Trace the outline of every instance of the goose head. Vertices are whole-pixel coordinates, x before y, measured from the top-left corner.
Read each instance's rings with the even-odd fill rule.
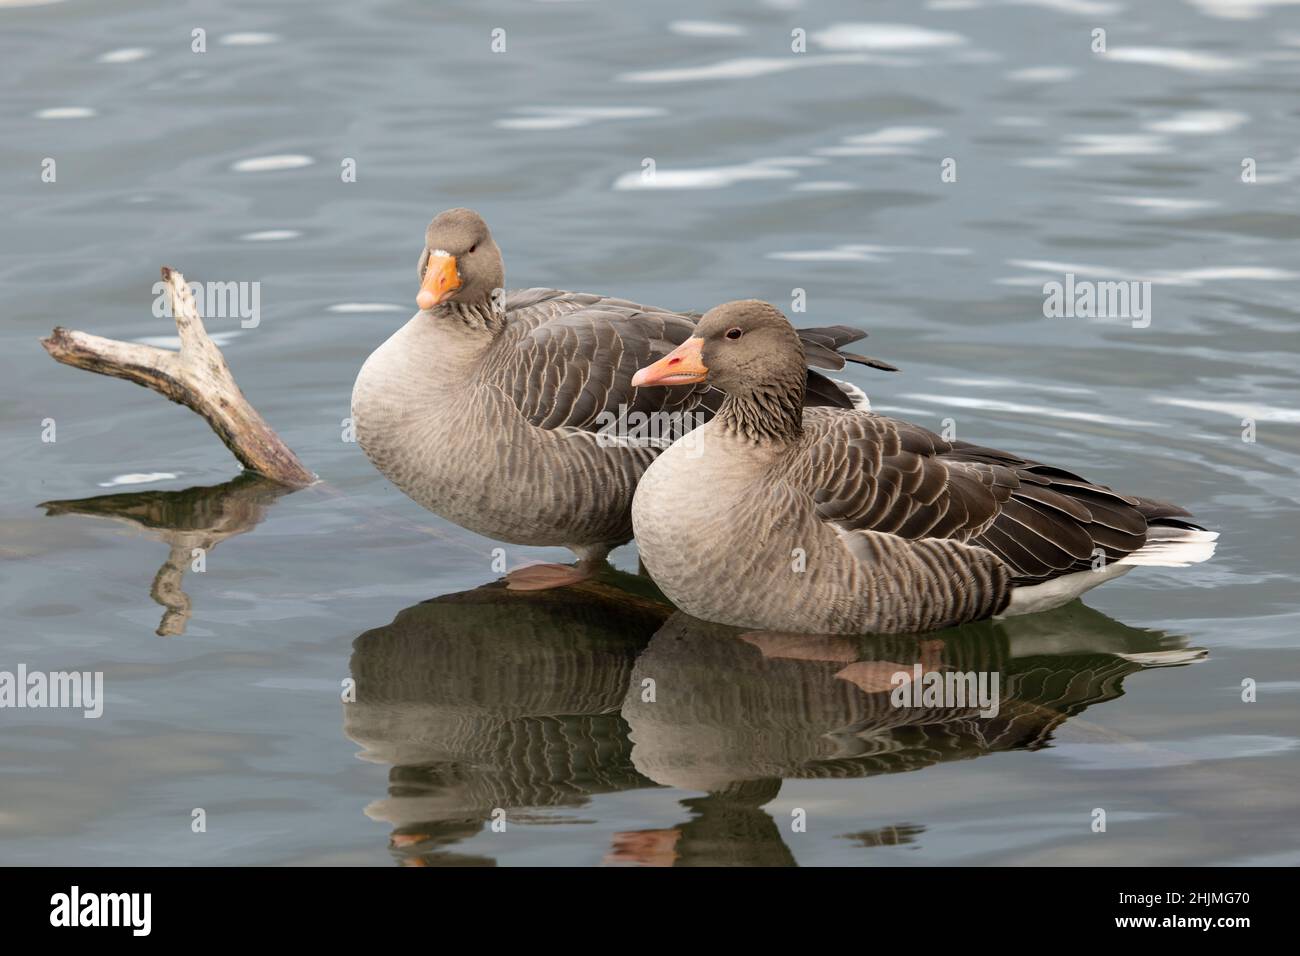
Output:
[[[704,315],[696,327],[695,335],[658,361],[638,371],[631,380],[634,386],[669,386],[707,381],[730,395],[775,391],[802,395],[806,377],[805,351],[796,331],[778,308],[759,300],[740,300],[717,306]]]
[[[472,308],[490,305],[495,290],[504,288],[504,268],[502,256],[485,222],[479,214],[469,208],[454,208],[439,213],[431,222],[426,232],[425,246],[421,254],[418,267],[421,284],[416,303],[421,310],[429,311],[452,301]]]

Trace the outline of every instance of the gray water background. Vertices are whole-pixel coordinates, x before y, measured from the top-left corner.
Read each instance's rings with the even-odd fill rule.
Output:
[[[1129,675],[1122,694],[1058,728],[1051,745],[854,779],[789,779],[754,802],[798,864],[1053,863],[1300,863],[1296,561],[1300,402],[1296,357],[1300,152],[1300,5],[1205,0],[741,3],[70,2],[0,6],[0,362],[1,669],[103,670],[108,702],[99,721],[71,711],[0,711],[0,862],[14,864],[386,864],[442,860],[388,848],[409,814],[393,807],[387,753],[421,732],[419,713],[392,720],[384,748],[350,739],[340,693],[357,637],[419,602],[492,582],[491,543],[425,513],[394,490],[341,435],[353,379],[364,357],[411,314],[423,227],[440,208],[469,204],[486,215],[506,256],[508,282],[604,292],[689,309],[756,295],[789,309],[793,288],[807,290],[802,324],[853,323],[871,329],[868,350],[901,366],[899,375],[847,371],[883,411],[1080,471],[1096,481],[1185,504],[1224,538],[1212,563],[1186,569],[1141,569],[1089,596],[1087,604],[1127,627],[1165,632],[1206,659]],[[169,263],[192,279],[260,282],[261,325],[209,319],[245,393],[323,482],[272,503],[256,528],[220,543],[184,582],[194,608],[184,634],[162,638],[148,587],[169,549],[153,532],[97,517],[44,515],[38,503],[117,492],[219,485],[237,468],[200,419],[142,389],[55,365],[37,343],[56,324],[127,340],[163,341],[175,330],[150,313],[158,267]],[[607,859],[619,833],[680,827],[701,791],[649,776],[550,804],[507,808],[523,821],[498,834],[473,817],[445,845],[478,862],[590,865]],[[1042,284],[1078,278],[1152,280],[1152,323],[1044,317]],[[415,808],[413,820],[457,817],[452,805]],[[659,188],[641,188],[644,159],[654,159]],[[1242,678],[1259,681],[1258,703],[1240,702]],[[565,553],[509,548],[510,562]],[[1093,29],[1107,30],[1108,55],[1091,52]],[[193,28],[207,30],[207,53],[190,52]],[[1089,829],[1095,807],[1110,815],[1105,835]],[[207,810],[207,833],[191,833],[191,811]],[[940,182],[943,158],[957,160],[957,182]],[[807,833],[789,830],[795,808],[808,811]],[[807,53],[790,52],[793,29],[807,31]],[[505,675],[522,663],[504,654],[489,664]],[[506,30],[506,52],[490,52],[492,29]],[[340,181],[343,159],[356,160],[357,182]],[[41,182],[44,158],[57,161],[57,182]],[[40,440],[45,418],[57,421],[57,442]],[[1257,182],[1241,181],[1244,158],[1255,160]],[[614,563],[635,570],[632,546]]]

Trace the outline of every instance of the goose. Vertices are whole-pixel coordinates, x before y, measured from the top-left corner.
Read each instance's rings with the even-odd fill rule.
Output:
[[[922,632],[990,617],[1029,613],[1058,606],[1138,565],[1183,566],[1210,558],[1217,535],[1189,522],[1190,514],[1177,506],[1112,491],[1065,470],[971,443],[946,440],[922,427],[860,409],[803,408],[803,348],[786,317],[769,303],[751,300],[720,305],[703,316],[691,338],[632,377],[634,387],[714,384],[727,394],[714,418],[660,455],[640,479],[631,514],[641,560],[660,590],[683,611],[708,621],[764,631],[831,634]]]
[[[535,565],[511,572],[508,583],[515,589],[542,589],[576,583],[600,568],[611,549],[631,540],[630,506],[637,479],[678,429],[706,419],[721,405],[722,394],[710,384],[642,390],[630,384],[635,369],[661,357],[691,336],[700,315],[679,313],[601,295],[537,288],[505,292],[503,257],[481,215],[459,207],[439,213],[429,225],[419,263],[418,313],[368,357],[355,381],[351,416],[359,445],[378,470],[416,503],[467,529],[512,544],[568,547],[579,558],[577,566]],[[803,353],[809,363],[836,371],[851,361],[891,370],[889,363],[838,350],[866,334],[842,325],[800,331]],[[855,391],[809,370],[804,373],[804,400],[813,405],[852,406]],[[653,433],[664,422],[667,436]]]

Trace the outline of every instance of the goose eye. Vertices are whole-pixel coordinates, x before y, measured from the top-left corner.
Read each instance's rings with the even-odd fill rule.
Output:
[[[738,327],[734,327],[725,332],[726,338],[733,340],[739,339],[744,332]]]
[[[469,248],[469,253],[473,253],[477,250],[478,246],[477,242]]]

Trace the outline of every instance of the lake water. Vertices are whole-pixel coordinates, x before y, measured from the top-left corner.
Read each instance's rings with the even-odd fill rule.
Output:
[[[103,671],[107,701],[99,720],[72,710],[0,709],[0,862],[12,864],[1202,864],[1300,863],[1300,622],[1296,550],[1299,458],[1300,4],[1275,0],[934,0],[930,2],[512,3],[92,2],[0,3],[0,347],[2,671]],[[882,411],[1075,470],[1119,489],[1177,501],[1224,536],[1213,562],[1186,569],[1141,569],[1054,614],[928,636],[775,646],[676,615],[629,573],[582,590],[520,597],[500,589],[489,542],[422,511],[380,477],[343,433],[353,378],[367,354],[413,313],[417,260],[428,218],[454,204],[480,209],[504,250],[510,285],[575,287],[688,310],[755,295],[791,311],[796,288],[807,297],[800,324],[859,323],[900,374],[848,371]],[[120,339],[165,343],[175,328],[151,310],[161,264],[199,281],[260,282],[260,324],[208,319],[245,393],[322,481],[288,496],[245,478],[199,418],[143,389],[53,364],[37,343],[56,323]],[[879,670],[930,659],[1000,675],[1000,715],[880,706]],[[1067,276],[1151,282],[1149,321],[1044,316],[1044,284]],[[508,548],[508,561],[568,559],[565,552]],[[202,573],[186,569],[193,547],[211,548]],[[631,545],[614,556],[622,572],[637,570]]]

